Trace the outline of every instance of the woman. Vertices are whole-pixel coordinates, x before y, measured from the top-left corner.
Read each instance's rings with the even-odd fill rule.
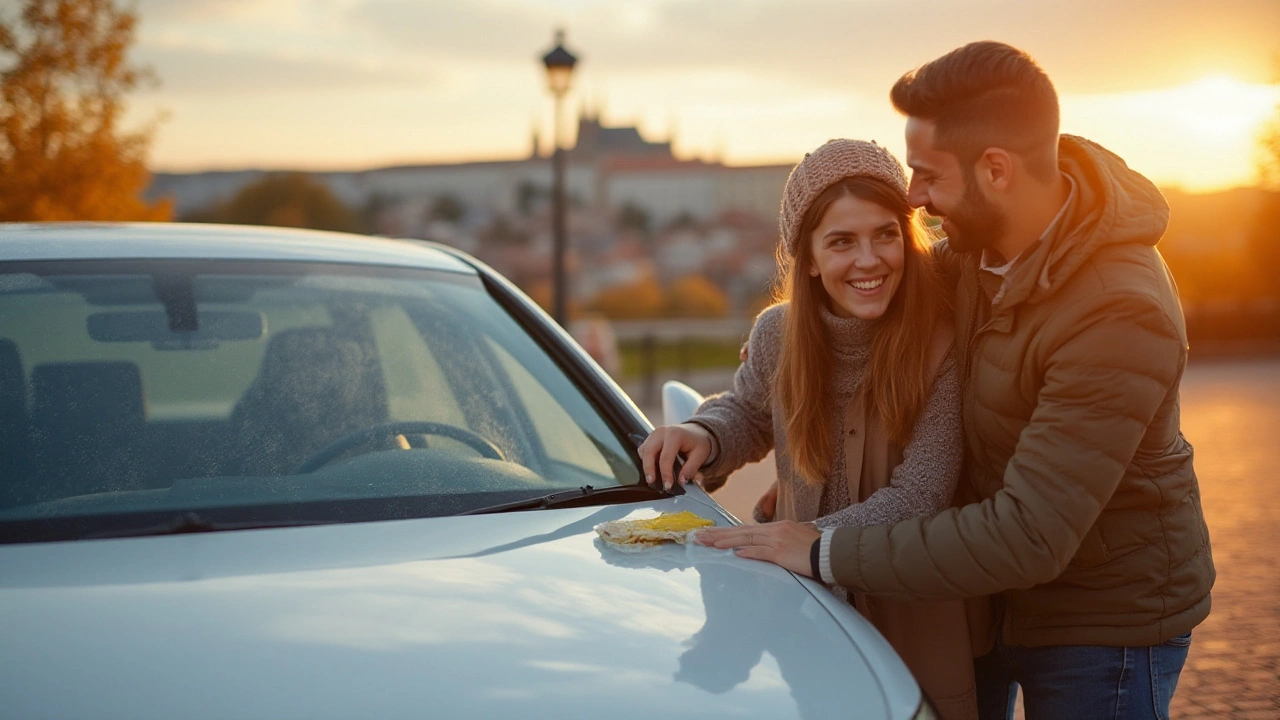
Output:
[[[672,486],[672,467],[678,452],[686,457],[679,482],[693,477],[720,478],[775,449],[778,483],[757,509],[757,520],[794,520],[817,536],[816,528],[882,524],[940,511],[951,504],[962,461],[958,370],[949,352],[952,338],[929,247],[907,199],[907,182],[898,160],[875,143],[834,139],[808,155],[795,167],[786,184],[780,218],[778,302],[758,316],[731,391],[708,399],[687,423],[657,428],[639,448],[647,481]],[[970,644],[963,603],[898,603],[857,596],[852,601],[890,641],[947,718],[976,717]],[[814,556],[814,569],[820,571],[827,558]]]

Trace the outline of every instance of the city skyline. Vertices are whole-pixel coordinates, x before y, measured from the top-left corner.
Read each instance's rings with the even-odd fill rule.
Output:
[[[565,27],[568,46],[582,57],[566,116],[587,104],[613,125],[636,124],[651,141],[671,138],[676,155],[742,165],[788,163],[832,136],[874,138],[902,156],[902,121],[887,103],[888,88],[901,73],[969,40],[999,39],[1027,49],[1054,79],[1062,99],[1063,131],[1097,139],[1161,185],[1208,191],[1254,183],[1257,131],[1280,102],[1280,5],[1269,0],[1226,0],[1211,7],[1190,0],[1012,3],[1001,0],[885,2],[671,0],[628,4],[605,0],[478,0],[469,3],[393,0],[288,0],[268,4],[241,0],[140,0],[140,29],[132,58],[153,67],[162,84],[131,96],[129,121],[142,125],[159,117],[149,159],[154,170],[175,172],[252,167],[328,170],[525,157],[535,130],[547,148],[551,134],[551,102],[536,58],[550,45],[554,27]]]

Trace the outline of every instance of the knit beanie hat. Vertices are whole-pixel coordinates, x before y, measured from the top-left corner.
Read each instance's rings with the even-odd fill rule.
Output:
[[[882,181],[901,195],[905,203],[907,196],[907,180],[901,165],[896,158],[885,149],[874,142],[845,139],[833,139],[806,155],[790,173],[784,189],[779,220],[781,236],[788,255],[795,256],[802,220],[816,198],[825,190],[838,181],[850,177],[867,177]]]

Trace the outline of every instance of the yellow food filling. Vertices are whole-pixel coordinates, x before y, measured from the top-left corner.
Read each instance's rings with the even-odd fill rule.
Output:
[[[680,532],[713,525],[713,521],[705,519],[689,511],[682,511],[675,513],[665,513],[655,518],[644,520],[635,521],[637,528],[659,531],[671,531]]]

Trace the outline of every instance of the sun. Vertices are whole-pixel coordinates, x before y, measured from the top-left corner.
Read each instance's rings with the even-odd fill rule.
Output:
[[[1093,95],[1062,96],[1062,131],[1087,137],[1118,153],[1129,165],[1162,186],[1176,186],[1192,192],[1209,192],[1257,183],[1256,161],[1261,133],[1271,119],[1277,117],[1280,100],[1280,86],[1244,81],[1228,75],[1207,75],[1182,84],[1157,89]]]
[[[1274,86],[1247,83],[1228,76],[1210,76],[1154,95],[1153,99],[1169,113],[1168,117],[1184,127],[1188,132],[1209,142],[1226,142],[1255,137],[1263,124],[1275,111],[1280,95]]]

